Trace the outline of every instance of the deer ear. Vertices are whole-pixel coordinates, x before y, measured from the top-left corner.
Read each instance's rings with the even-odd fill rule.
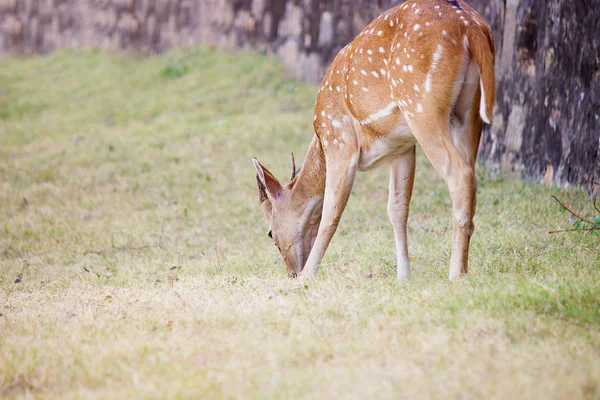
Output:
[[[255,157],[252,160],[257,173],[257,181],[259,189],[259,199],[262,204],[267,197],[267,194],[270,199],[277,200],[280,198],[283,192],[283,188],[279,182],[270,171],[263,166]]]

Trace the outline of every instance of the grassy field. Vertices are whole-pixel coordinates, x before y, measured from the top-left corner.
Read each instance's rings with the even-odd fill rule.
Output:
[[[386,213],[387,168],[359,174],[349,205],[317,278],[304,285],[286,277],[284,262],[266,235],[268,226],[260,210],[251,156],[257,156],[282,179],[288,175],[290,151],[301,159],[312,135],[312,108],[317,86],[293,81],[276,61],[248,53],[229,54],[210,50],[183,51],[151,59],[90,52],[64,52],[29,60],[3,59],[0,70],[0,398],[483,398],[600,398],[600,236],[580,233],[548,234],[550,230],[570,227],[568,217],[551,197],[552,193],[585,214],[592,214],[591,203],[581,191],[532,186],[479,171],[479,198],[469,277],[457,282],[447,281],[451,233],[450,199],[443,182],[420,152],[409,226],[409,243],[413,269],[411,279],[401,283],[395,281],[393,232]]]

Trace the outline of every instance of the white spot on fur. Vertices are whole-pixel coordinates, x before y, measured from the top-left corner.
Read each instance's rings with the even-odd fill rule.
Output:
[[[433,58],[431,66],[428,74],[426,79],[425,88],[426,92],[431,92],[432,75],[438,67],[439,61],[442,55],[443,51],[443,46],[438,44],[436,52],[433,54]]]
[[[369,117],[361,121],[361,124],[368,124],[390,115],[397,107],[397,106],[396,102],[390,102],[386,107],[373,114],[369,115]]]

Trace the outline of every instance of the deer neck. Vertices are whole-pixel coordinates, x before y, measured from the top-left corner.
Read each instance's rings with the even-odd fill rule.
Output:
[[[301,170],[291,183],[293,186],[293,198],[298,200],[302,204],[306,204],[312,200],[323,197],[325,189],[326,165],[324,151],[316,134],[313,139],[307,151]]]

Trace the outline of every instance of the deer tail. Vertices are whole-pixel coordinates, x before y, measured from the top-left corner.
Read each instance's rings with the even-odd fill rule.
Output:
[[[480,110],[480,116],[485,123],[490,124],[493,107],[495,100],[494,52],[494,42],[490,30],[482,27],[473,26],[467,33],[470,51],[480,70],[480,87],[481,91]]]

